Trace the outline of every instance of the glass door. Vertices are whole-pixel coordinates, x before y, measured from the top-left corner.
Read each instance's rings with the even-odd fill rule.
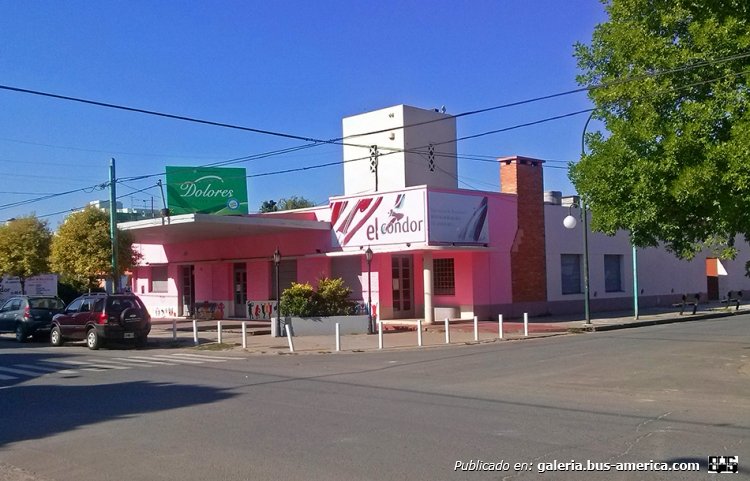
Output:
[[[245,263],[235,263],[233,268],[234,304],[234,317],[246,317],[247,289],[247,272]]]
[[[392,258],[392,284],[393,306],[393,314],[394,318],[406,318],[413,317],[414,313],[413,306],[413,267],[412,256],[394,256]]]
[[[195,287],[194,278],[194,265],[181,266],[181,303],[180,305],[181,315],[185,317],[190,317],[194,312]]]

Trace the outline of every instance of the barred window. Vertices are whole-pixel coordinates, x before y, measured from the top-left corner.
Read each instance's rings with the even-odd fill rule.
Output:
[[[158,293],[164,293],[168,292],[168,268],[165,264],[164,266],[151,266],[151,292]]]
[[[454,258],[433,259],[433,287],[435,295],[455,295],[455,283]]]
[[[577,294],[581,293],[581,256],[578,254],[561,254],[561,282],[562,294]]]
[[[605,292],[623,292],[622,279],[622,273],[623,255],[604,255]]]

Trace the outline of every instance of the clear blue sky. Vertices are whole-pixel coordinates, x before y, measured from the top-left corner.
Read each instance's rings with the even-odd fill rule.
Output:
[[[342,117],[402,103],[424,108],[445,107],[453,114],[577,88],[573,43],[589,43],[594,26],[607,18],[598,0],[396,1],[365,2],[347,1],[32,1],[0,0],[0,84],[322,139],[340,137]],[[79,104],[0,90],[0,205],[38,197],[7,192],[56,193],[106,182],[110,157],[116,158],[118,178],[162,172],[166,165],[199,165],[298,145],[302,142]],[[458,146],[459,156],[494,156],[523,155],[560,161],[578,159],[585,114],[549,123],[461,142]],[[323,204],[330,195],[343,194],[342,166],[248,180],[250,211],[264,200],[299,195]],[[589,108],[591,104],[584,93],[459,119],[457,123],[459,137]],[[342,160],[341,147],[326,145],[296,153],[241,164],[251,174]],[[107,191],[77,193],[14,208],[0,208],[0,221],[34,212],[40,216],[85,205],[90,200],[107,199]],[[460,187],[498,190],[498,166],[461,158],[459,166]],[[565,168],[547,168],[544,187],[573,194]],[[157,188],[121,200],[128,207],[161,202]],[[153,186],[154,178],[119,186],[118,195]],[[46,217],[54,229],[64,215]],[[547,167],[563,167],[565,163],[549,162]]]

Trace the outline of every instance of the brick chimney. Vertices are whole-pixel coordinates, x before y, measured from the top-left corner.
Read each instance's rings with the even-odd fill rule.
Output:
[[[500,180],[501,192],[517,195],[517,210],[518,226],[511,253],[512,298],[514,303],[523,302],[547,301],[545,230],[543,195],[543,177],[542,160],[518,156],[499,158],[500,168]]]

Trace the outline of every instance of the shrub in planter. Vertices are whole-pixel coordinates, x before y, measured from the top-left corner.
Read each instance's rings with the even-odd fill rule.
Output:
[[[321,315],[327,316],[346,315],[353,314],[355,304],[349,298],[352,290],[345,285],[343,279],[339,278],[332,279],[328,278],[319,279],[317,293],[319,300]]]
[[[340,278],[332,279],[324,278],[319,280],[317,292],[309,283],[300,284],[294,282],[291,287],[283,291],[281,298],[281,305],[282,313],[287,316],[308,317],[346,315],[353,314],[355,303],[350,300],[351,291]]]
[[[318,303],[317,294],[309,283],[292,283],[291,287],[283,291],[281,298],[281,309],[283,314],[287,316],[309,317],[318,315]]]

